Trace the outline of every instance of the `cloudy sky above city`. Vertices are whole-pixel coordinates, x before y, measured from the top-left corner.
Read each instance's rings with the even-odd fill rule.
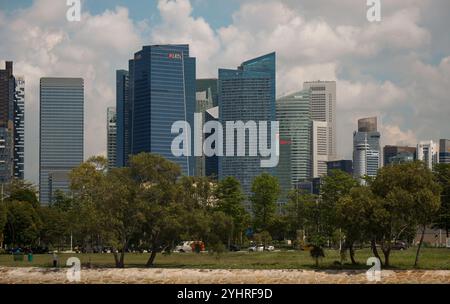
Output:
[[[162,43],[189,43],[193,57],[197,57],[197,78],[216,77],[218,67],[234,68],[243,61],[273,51],[277,52],[277,96],[301,90],[304,81],[319,80],[337,80],[338,153],[342,157],[351,159],[352,135],[358,118],[376,115],[381,119],[382,144],[402,144],[415,145],[418,140],[446,138],[450,137],[450,4],[449,0],[382,0],[382,20],[378,23],[369,23],[366,18],[366,0],[286,0],[282,1],[230,0],[226,1],[216,0],[83,0],[81,22],[68,22],[66,18],[66,0],[0,0],[0,61],[14,60],[15,75],[24,75],[26,81],[26,178],[36,183],[38,175],[39,97],[39,78],[47,76],[71,76],[85,78],[85,157],[106,153],[106,107],[115,105],[115,69],[127,68],[128,59],[144,45]]]

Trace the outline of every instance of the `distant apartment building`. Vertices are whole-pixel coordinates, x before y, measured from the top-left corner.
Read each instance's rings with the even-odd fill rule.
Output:
[[[116,167],[117,159],[116,155],[117,151],[117,123],[116,107],[108,107],[107,110],[107,151],[108,169]]]
[[[439,148],[438,144],[431,140],[427,140],[429,141],[420,141],[418,145],[417,146],[417,159],[424,162],[426,166],[430,169],[432,169],[434,164],[440,163],[439,162]]]
[[[412,154],[413,160],[416,158],[417,149],[416,147],[400,146],[396,146],[388,145],[383,148],[383,161],[385,166],[391,163],[391,159],[395,158],[393,159],[396,161],[401,161],[402,157],[407,157],[407,160]]]
[[[450,140],[448,139],[440,139],[439,158],[439,163],[441,163],[450,164]]]
[[[47,204],[52,202],[55,191],[69,192],[70,181],[69,176],[70,171],[82,163],[84,156],[84,83],[82,78],[41,78],[40,83],[40,149],[39,172],[39,194],[41,204]]]
[[[377,117],[372,117],[368,118],[365,118],[358,120],[358,131],[353,134],[353,175],[360,183],[364,184],[364,179],[362,178],[366,176],[375,177],[381,165],[381,159],[380,134],[377,129]]]

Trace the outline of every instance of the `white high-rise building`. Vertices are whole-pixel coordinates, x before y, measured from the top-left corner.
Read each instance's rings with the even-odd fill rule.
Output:
[[[439,163],[439,145],[431,140],[427,140],[429,141],[420,141],[418,145],[417,146],[417,159],[421,161],[424,161],[426,165],[429,169],[432,169],[433,165]]]
[[[328,157],[327,161],[331,161],[336,159],[337,152],[336,119],[336,81],[312,81],[304,83],[304,89],[310,89],[311,93],[311,119],[314,121],[323,122],[327,122],[327,149]]]
[[[313,174],[312,178],[317,178],[323,176],[327,174],[327,162],[330,160],[329,147],[328,141],[330,128],[328,122],[318,121],[313,121],[312,132],[312,162]]]
[[[354,132],[353,141],[353,155],[354,177],[359,180],[361,184],[365,184],[363,177],[367,176],[375,177],[381,165],[381,157],[380,134],[377,130],[377,117],[371,117],[358,120],[358,131]]]

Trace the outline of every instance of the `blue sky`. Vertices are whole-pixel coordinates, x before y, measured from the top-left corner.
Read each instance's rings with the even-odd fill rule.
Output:
[[[159,17],[156,0],[83,0],[84,9],[86,9],[93,14],[98,14],[108,9],[112,10],[117,6],[123,6],[129,8],[130,17],[136,21],[147,20],[158,23]],[[239,8],[239,0],[192,0],[193,12],[193,16],[198,17],[203,17],[213,28],[217,28],[228,25],[231,21],[233,12]],[[33,0],[0,0],[0,9],[10,12],[14,11],[14,10],[28,7],[32,4]]]

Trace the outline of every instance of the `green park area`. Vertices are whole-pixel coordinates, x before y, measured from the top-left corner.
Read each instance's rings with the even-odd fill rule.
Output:
[[[230,252],[220,254],[200,253],[183,253],[159,254],[153,266],[155,268],[182,268],[205,269],[316,269],[315,262],[308,251],[295,251],[257,252]],[[391,266],[387,269],[396,269],[400,270],[411,269],[442,270],[450,270],[450,249],[440,248],[422,248],[421,262],[418,268],[413,267],[415,258],[416,248],[410,248],[393,252],[391,256]],[[356,250],[355,256],[358,264],[354,265],[347,261],[340,264],[340,254],[338,250],[325,250],[325,256],[320,261],[318,269],[369,269],[365,261],[373,255],[370,249]],[[79,258],[83,267],[104,268],[116,267],[113,254],[99,254],[62,254],[58,255],[60,267],[64,267],[68,258],[74,256]],[[0,266],[19,267],[52,267],[52,254],[47,254],[33,255],[33,261],[28,263],[26,255],[22,261],[14,261],[13,255],[0,255]],[[130,253],[126,255],[125,268],[144,268],[150,254]]]

